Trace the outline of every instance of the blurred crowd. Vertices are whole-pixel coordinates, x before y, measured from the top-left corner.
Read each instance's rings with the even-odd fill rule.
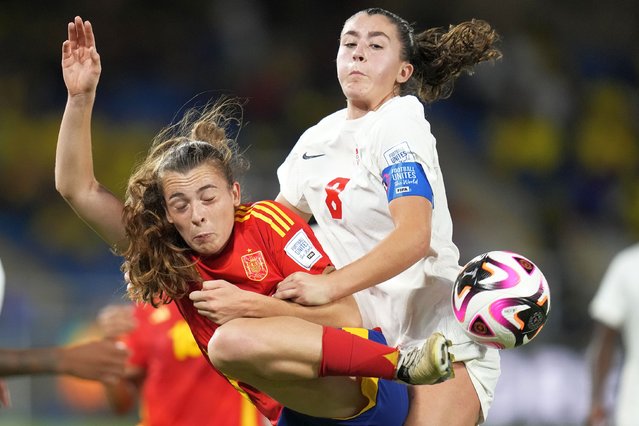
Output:
[[[105,301],[91,298],[122,298],[117,258],[72,213],[52,186],[55,143],[66,96],[60,72],[60,46],[66,35],[66,23],[77,14],[93,22],[104,67],[94,121],[94,155],[97,175],[107,187],[123,190],[135,158],[144,151],[157,131],[185,108],[224,94],[246,97],[245,124],[238,138],[253,166],[243,181],[247,198],[274,198],[278,191],[275,170],[305,128],[345,104],[336,80],[334,60],[342,22],[363,7],[380,6],[396,12],[422,29],[477,18],[490,22],[502,36],[503,60],[481,66],[474,77],[460,79],[451,98],[425,108],[437,141],[462,262],[485,250],[502,249],[516,250],[536,261],[545,273],[552,288],[553,302],[549,323],[534,345],[561,344],[577,351],[585,347],[591,330],[586,308],[611,257],[620,249],[639,238],[639,19],[635,3],[629,0],[602,2],[552,1],[375,1],[321,2],[236,0],[128,2],[120,0],[87,4],[69,0],[56,2],[55,10],[33,9],[24,2],[4,1],[0,19],[0,177],[0,253],[7,271],[7,308],[0,319],[0,341],[22,342],[15,330],[28,334],[30,341],[52,337],[37,325],[44,323],[61,330]]]

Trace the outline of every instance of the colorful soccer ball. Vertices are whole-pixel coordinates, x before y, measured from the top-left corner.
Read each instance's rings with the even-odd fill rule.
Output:
[[[467,334],[476,342],[501,349],[512,348],[528,343],[538,334],[546,322],[550,309],[550,292],[548,284],[541,270],[527,258],[519,254],[506,251],[492,251],[477,256],[465,265],[457,277],[452,294],[452,307],[457,320]]]

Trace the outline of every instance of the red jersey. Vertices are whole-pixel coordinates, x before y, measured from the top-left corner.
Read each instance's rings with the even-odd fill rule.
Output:
[[[261,416],[254,407],[233,388],[227,381],[214,371],[204,359],[185,321],[181,316],[175,304],[163,305],[156,309],[149,305],[141,304],[136,306],[134,315],[137,321],[136,329],[126,336],[125,341],[131,352],[130,363],[144,370],[145,376],[141,393],[141,418],[140,425],[149,426],[209,425],[214,426],[259,426]]]
[[[222,279],[236,285],[241,289],[272,296],[278,283],[291,274],[299,271],[319,274],[332,264],[307,223],[282,205],[274,201],[261,201],[251,204],[241,205],[236,211],[234,228],[229,241],[221,253],[217,256],[197,261],[196,267],[203,280]],[[175,301],[190,328],[200,349],[208,359],[207,350],[209,342],[218,325],[198,313],[190,299],[186,297]],[[275,424],[281,410],[281,405],[267,395],[244,383],[237,383],[238,387],[255,405],[259,410]],[[193,283],[190,290],[201,290],[201,283]]]

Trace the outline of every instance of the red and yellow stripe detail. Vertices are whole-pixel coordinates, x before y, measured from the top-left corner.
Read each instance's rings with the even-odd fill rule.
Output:
[[[253,218],[261,220],[269,225],[276,233],[282,237],[284,237],[294,223],[290,216],[274,203],[267,201],[263,201],[248,205],[240,205],[235,212],[235,222],[243,222]]]

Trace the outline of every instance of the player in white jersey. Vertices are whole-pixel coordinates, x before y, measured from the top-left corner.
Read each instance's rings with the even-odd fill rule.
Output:
[[[454,320],[450,304],[451,285],[460,269],[458,250],[452,240],[452,225],[435,143],[421,103],[412,93],[428,103],[449,95],[456,76],[480,62],[500,57],[500,52],[492,46],[497,36],[487,23],[473,20],[445,30],[435,28],[416,35],[408,22],[384,9],[368,9],[352,16],[344,23],[337,58],[338,79],[347,100],[347,107],[325,118],[305,132],[278,171],[281,186],[278,200],[307,218],[314,217],[318,223],[320,241],[339,269],[333,274],[318,276],[296,273],[282,282],[275,296],[306,304],[323,304],[354,293],[366,326],[380,325],[390,345],[415,344],[437,329],[454,342],[451,351],[459,362],[455,366],[456,379],[441,384],[415,387],[408,425],[436,424],[457,425],[477,424],[485,419],[499,374],[498,351],[471,342]]]
[[[597,322],[592,340],[593,361],[591,366],[592,380],[591,403],[588,425],[614,424],[621,426],[637,425],[639,417],[639,405],[637,405],[637,396],[639,388],[639,329],[636,325],[639,320],[639,311],[635,308],[639,302],[639,281],[636,272],[639,261],[639,243],[623,250],[613,259],[589,308],[590,315]],[[623,344],[623,362],[613,416],[607,414],[605,392],[608,378],[612,370],[613,361],[619,338]]]

